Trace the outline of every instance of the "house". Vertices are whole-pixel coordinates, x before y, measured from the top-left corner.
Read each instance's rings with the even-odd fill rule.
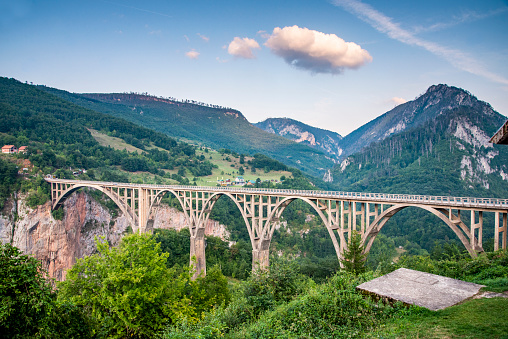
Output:
[[[500,144],[508,144],[508,119],[499,129],[490,140],[491,143]]]
[[[15,146],[13,145],[6,145],[2,147],[2,153],[10,154],[15,153],[17,153],[17,150]]]
[[[251,180],[247,182],[246,185],[249,186],[253,186],[257,183],[255,182],[257,181]]]
[[[27,146],[22,146],[18,149],[18,153],[26,153],[27,149]]]
[[[242,186],[244,186],[246,184],[245,179],[241,176],[237,176],[239,177],[236,177],[235,181],[235,185]]]

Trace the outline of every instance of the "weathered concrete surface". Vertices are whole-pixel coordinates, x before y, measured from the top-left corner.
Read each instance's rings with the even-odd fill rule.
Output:
[[[477,294],[484,285],[481,285],[423,272],[401,268],[393,272],[357,286],[357,289],[368,293],[372,293],[381,297],[403,302],[407,304],[416,305],[432,310],[440,310],[456,304]]]

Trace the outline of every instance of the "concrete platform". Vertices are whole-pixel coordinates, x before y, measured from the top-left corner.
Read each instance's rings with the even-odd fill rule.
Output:
[[[437,275],[427,273],[408,269],[401,268],[393,272],[357,286],[359,290],[377,295],[381,297],[413,305],[417,305],[432,310],[438,310],[443,309],[461,302],[476,295],[484,285],[480,285]]]

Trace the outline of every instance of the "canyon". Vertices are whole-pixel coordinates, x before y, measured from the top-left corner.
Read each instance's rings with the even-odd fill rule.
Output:
[[[23,195],[16,194],[13,199],[9,199],[0,217],[0,242],[9,243],[21,249],[25,254],[29,254],[40,260],[50,277],[58,281],[65,280],[66,272],[78,259],[96,253],[95,237],[103,237],[112,246],[116,246],[124,235],[131,232],[127,218],[120,212],[117,216],[85,191],[80,191],[68,198],[64,205],[64,215],[62,220],[56,220],[52,214],[50,201],[33,209],[27,206]],[[155,213],[152,229],[170,229],[181,230],[187,226],[184,214],[174,208],[161,204]],[[208,220],[205,230],[205,235],[219,237],[224,240],[229,240],[229,234],[225,226],[213,220]]]

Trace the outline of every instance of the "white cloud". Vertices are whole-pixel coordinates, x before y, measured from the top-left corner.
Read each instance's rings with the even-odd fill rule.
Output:
[[[197,59],[199,57],[200,53],[194,50],[189,51],[184,54],[190,59]]]
[[[203,35],[199,33],[196,34],[200,37],[200,38],[206,42],[209,42],[209,37]]]
[[[259,49],[260,47],[258,43],[254,39],[244,38],[235,37],[228,47],[228,53],[236,57],[250,59],[256,58],[253,52],[254,49]]]
[[[281,57],[289,64],[301,69],[308,70],[314,73],[331,73],[333,74],[342,73],[345,68],[355,69],[373,60],[368,52],[355,43],[351,42],[346,42],[334,34],[327,34],[306,28],[302,28],[295,26],[282,28],[276,27],[265,44],[275,54]]]
[[[394,97],[389,101],[392,103],[396,106],[403,104],[407,102],[408,101],[404,99],[399,97]]]
[[[189,39],[187,35],[185,35],[183,36],[186,41],[189,42]]]
[[[444,59],[456,68],[485,78],[498,83],[508,85],[508,79],[489,71],[479,62],[467,54],[461,51],[442,46],[436,43],[419,38],[413,33],[400,27],[400,25],[389,18],[369,5],[356,0],[333,0],[334,4],[347,10],[379,31],[394,39],[406,44],[421,47],[435,55]]]

